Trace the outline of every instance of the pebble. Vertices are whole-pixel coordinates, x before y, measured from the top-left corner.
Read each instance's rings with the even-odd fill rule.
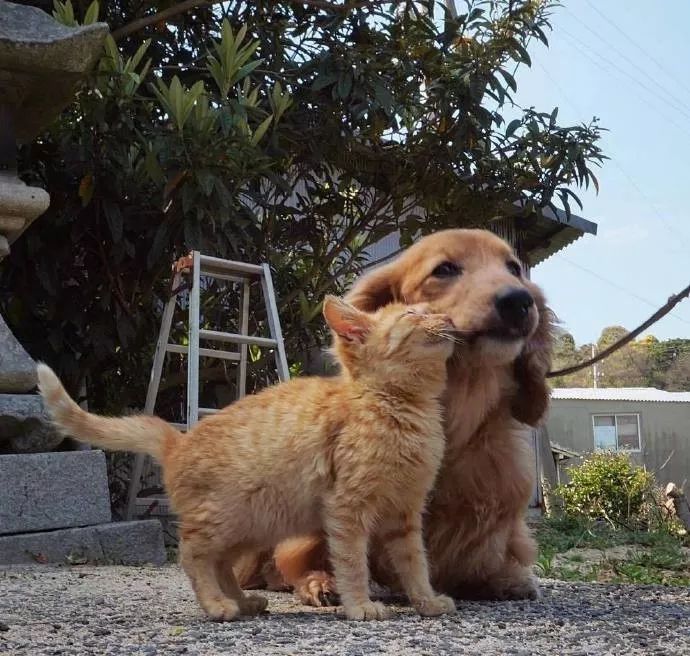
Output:
[[[610,654],[637,656],[690,653],[690,632],[684,629],[690,605],[689,589],[627,586],[544,581],[542,602],[460,602],[457,615],[438,618],[420,618],[404,604],[394,606],[395,618],[387,622],[355,623],[343,621],[341,609],[311,609],[297,604],[289,594],[268,593],[271,615],[224,624],[206,621],[182,572],[175,566],[154,569],[84,566],[85,580],[65,590],[65,581],[75,579],[73,570],[43,567],[39,568],[11,568],[11,576],[0,574],[3,590],[0,599],[0,615],[13,623],[0,636],[0,652],[46,656],[51,653],[156,656],[166,654],[205,656],[228,654],[259,656],[301,654],[343,656],[372,655],[412,656],[486,653],[516,656],[588,656]],[[653,635],[650,627],[672,625],[677,629]],[[171,637],[171,626],[183,629]]]
[[[104,636],[109,635],[112,633],[109,629],[103,628],[97,628],[92,631],[94,636]]]

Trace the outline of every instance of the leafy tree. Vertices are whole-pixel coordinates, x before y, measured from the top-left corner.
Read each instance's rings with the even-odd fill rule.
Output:
[[[557,371],[578,364],[584,361],[589,357],[587,349],[591,348],[588,344],[578,348],[572,335],[565,331],[559,331],[556,337],[554,348],[552,370]],[[550,380],[552,387],[592,387],[592,373],[591,368],[587,368],[569,375],[556,377]]]
[[[663,341],[656,341],[650,344],[650,356],[652,360],[652,374],[656,386],[671,391],[690,391],[690,381],[684,372],[688,371],[688,362],[690,358],[690,339],[671,339]]]
[[[690,351],[686,351],[674,360],[666,372],[665,381],[665,389],[672,391],[690,391]]]
[[[114,409],[141,404],[172,260],[194,247],[220,257],[269,262],[274,269],[281,317],[291,359],[298,360],[321,339],[320,303],[325,291],[340,291],[362,267],[369,246],[396,229],[407,244],[414,235],[449,226],[481,226],[496,218],[521,214],[525,221],[557,199],[569,210],[577,185],[598,185],[590,167],[602,161],[597,124],[561,126],[556,111],[525,110],[508,124],[517,67],[530,64],[529,45],[547,41],[551,0],[479,0],[460,3],[303,0],[244,2],[159,2],[56,3],[61,21],[105,19],[113,30],[95,74],[48,132],[22,152],[23,178],[51,191],[51,208],[15,245],[0,274],[0,303],[5,317],[33,355],[57,366],[74,389],[88,373],[92,407]],[[210,285],[205,289],[204,322],[212,322],[211,299],[220,300],[222,319],[237,302]],[[234,380],[220,363],[204,363],[203,377],[226,388]],[[267,354],[253,353],[258,368]]]
[[[660,341],[652,334],[631,342],[598,363],[598,385],[602,387],[654,387],[671,391],[690,391],[690,339],[673,339]],[[592,345],[588,344],[577,347],[573,338],[569,333],[562,331],[557,335],[555,348],[553,369],[558,370],[587,361],[592,356]],[[593,387],[593,372],[591,366],[567,376],[552,378],[552,387]],[[612,326],[603,329],[597,344],[597,350],[603,350],[628,334],[627,330],[620,326]]]
[[[598,364],[598,384],[602,387],[642,387],[650,385],[651,362],[649,355],[648,341],[639,340],[630,342],[609,356]],[[627,330],[620,326],[613,326],[604,329],[598,341],[597,346],[599,351],[604,350],[628,334]]]

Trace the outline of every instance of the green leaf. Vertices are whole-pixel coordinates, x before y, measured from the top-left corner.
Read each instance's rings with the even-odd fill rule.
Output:
[[[74,15],[74,9],[71,0],[68,0],[64,3],[59,0],[54,0],[53,7],[54,7],[52,15],[59,23],[70,27],[74,27],[78,25]]]
[[[86,11],[83,23],[85,25],[89,25],[97,22],[99,14],[99,4],[98,0],[93,0]]]
[[[515,132],[522,124],[522,119],[513,119],[508,125],[505,133],[508,138],[512,137]]]
[[[110,232],[114,242],[117,243],[122,239],[123,231],[123,217],[118,205],[108,201],[104,201],[103,205],[103,209]]]
[[[120,54],[117,46],[114,40],[109,33],[104,40],[104,48],[107,56],[112,62],[113,66],[113,70],[117,70],[118,66],[117,65],[121,60]]]
[[[556,122],[559,110],[558,107],[555,107],[552,112],[550,116],[549,124],[551,129],[552,129],[556,126]]]
[[[318,91],[333,84],[340,79],[337,73],[328,73],[318,76],[314,81],[311,86],[312,91]]]
[[[268,129],[270,125],[273,120],[273,115],[270,115],[262,121],[256,129],[253,134],[250,141],[251,141],[252,145],[257,145]]]
[[[232,83],[233,85],[240,81],[244,79],[249,75],[259,66],[263,63],[263,59],[258,59],[242,66],[232,77]]]
[[[125,72],[130,72],[136,70],[151,44],[151,39],[146,39],[139,47],[136,51],[134,55],[128,59],[125,68]],[[114,41],[111,42],[115,45]]]
[[[342,99],[346,99],[349,95],[352,88],[353,79],[351,73],[347,72],[341,76],[338,82],[337,89],[338,96]]]
[[[167,222],[162,222],[157,229],[147,259],[147,266],[150,270],[156,262],[160,260],[163,251],[167,244],[169,237],[169,231]]]
[[[374,86],[374,96],[377,101],[386,114],[390,115],[393,109],[394,99],[392,94],[389,89],[382,84],[377,82]]]
[[[513,76],[507,71],[502,69],[498,69],[497,73],[501,74],[504,79],[512,91],[517,92],[517,84]]]
[[[510,40],[516,54],[516,58],[521,62],[531,66],[531,59],[529,54],[523,45],[516,39],[512,39]]]
[[[195,175],[198,182],[203,192],[206,196],[210,196],[213,190],[215,179],[215,177],[210,171],[203,169],[196,171]]]
[[[589,175],[596,190],[597,194],[599,194],[600,189],[598,180],[594,173],[590,170]]]

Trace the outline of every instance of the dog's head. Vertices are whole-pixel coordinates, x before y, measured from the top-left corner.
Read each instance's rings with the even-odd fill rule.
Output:
[[[519,387],[513,403],[513,414],[518,420],[534,425],[546,411],[549,393],[544,380],[550,366],[552,313],[547,309],[541,290],[525,277],[521,264],[508,244],[488,231],[455,229],[438,232],[424,238],[408,249],[395,261],[364,276],[354,287],[346,299],[362,310],[372,311],[393,301],[399,301],[409,304],[426,303],[431,311],[448,314],[458,331],[460,357],[458,366],[495,367],[511,367]]]

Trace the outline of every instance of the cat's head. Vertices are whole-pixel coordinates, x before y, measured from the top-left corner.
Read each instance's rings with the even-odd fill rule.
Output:
[[[407,376],[421,368],[445,370],[445,362],[452,354],[454,349],[453,324],[449,317],[443,314],[430,314],[421,305],[412,307],[394,303],[386,306],[373,313],[362,312],[336,296],[326,296],[323,306],[323,314],[334,335],[333,350],[338,360],[347,372],[354,377],[375,370],[382,375]]]

